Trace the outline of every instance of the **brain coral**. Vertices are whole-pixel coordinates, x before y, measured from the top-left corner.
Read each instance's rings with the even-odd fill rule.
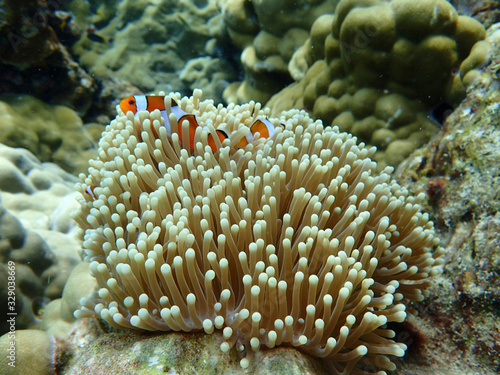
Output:
[[[102,135],[97,159],[90,161],[89,173],[79,185],[81,209],[75,216],[82,230],[83,242],[82,258],[88,261],[100,289],[82,301],[76,317],[100,317],[114,327],[160,331],[221,330],[226,341],[221,346],[223,352],[235,347],[243,352],[242,366],[247,367],[254,352],[263,347],[292,346],[312,355],[329,359],[335,371],[356,372],[361,367],[392,370],[396,367],[387,356],[403,356],[406,346],[393,340],[394,332],[385,327],[388,322],[403,322],[406,316],[403,299],[421,300],[430,284],[430,277],[441,271],[441,249],[428,216],[420,211],[421,196],[413,197],[389,177],[389,169],[376,175],[376,163],[369,158],[375,150],[356,143],[356,138],[313,120],[304,111],[292,110],[269,120],[278,128],[273,137],[256,139],[241,150],[236,147],[256,117],[265,117],[270,111],[253,102],[243,105],[216,106],[209,100],[200,102],[201,93],[198,89],[190,99],[173,93],[166,97],[167,108],[172,96],[186,112],[193,113],[201,126],[195,131],[195,149],[184,148],[177,133],[167,135],[160,112],[119,113]],[[218,128],[225,128],[231,133],[214,154],[205,139]],[[184,120],[184,133],[190,125]]]

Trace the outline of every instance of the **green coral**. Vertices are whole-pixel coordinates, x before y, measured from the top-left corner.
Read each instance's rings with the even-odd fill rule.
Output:
[[[48,375],[53,374],[52,361],[52,353],[53,341],[51,337],[42,331],[28,329],[30,330],[19,330],[15,332],[15,339],[11,339],[8,333],[0,337],[0,349],[3,354],[0,359],[0,367],[3,375],[14,375],[27,374]],[[13,342],[15,342],[13,360],[7,357]],[[13,362],[13,366],[8,364]]]
[[[226,38],[221,14],[216,0],[202,1],[140,0],[110,1],[94,5],[98,8],[98,12],[91,12],[89,2],[72,2],[69,6],[78,16],[78,21],[85,30],[90,23],[97,25],[97,31],[85,34],[72,48],[72,52],[79,57],[81,63],[97,77],[104,79],[110,76],[126,80],[145,92],[158,91],[165,88],[164,84],[181,91],[189,91],[202,86],[206,94],[218,101],[222,100],[222,92],[228,82],[234,79],[233,67],[221,57],[220,42]],[[195,70],[205,72],[204,80],[188,76],[194,65],[205,65]],[[218,66],[217,71],[212,70],[214,65]]]
[[[8,96],[0,97],[0,120],[2,127],[0,134],[0,143],[13,147],[22,147],[32,152],[43,162],[49,161],[58,164],[67,171],[79,173],[86,170],[86,160],[95,154],[94,141],[84,127],[81,119],[73,109],[62,106],[50,105],[28,95]]]
[[[242,0],[220,0],[226,27],[229,35],[236,46],[243,50],[240,59],[245,76],[242,81],[234,82],[224,90],[223,97],[226,102],[244,103],[253,100],[264,102],[290,82],[290,74],[288,70],[288,64],[295,50],[305,42],[308,36],[307,31],[316,19],[321,17],[334,18],[330,14],[338,1],[320,0],[275,0],[271,1],[263,0],[246,1]],[[316,22],[317,33],[326,35],[330,32],[330,28],[324,28]]]
[[[427,116],[432,107],[443,101],[455,107],[464,99],[466,89],[480,74],[480,68],[488,62],[489,43],[483,40],[486,35],[484,27],[477,21],[469,17],[459,15],[450,3],[444,0],[426,0],[422,1],[404,0],[381,1],[377,0],[341,0],[337,7],[334,16],[323,16],[317,19],[311,28],[309,39],[295,53],[289,65],[291,75],[297,82],[276,95],[267,104],[274,114],[288,107],[304,108],[310,111],[314,117],[322,119],[326,124],[337,125],[344,131],[349,131],[366,143],[377,145],[378,149],[375,158],[381,167],[398,164],[405,157],[428,140],[440,128]]]

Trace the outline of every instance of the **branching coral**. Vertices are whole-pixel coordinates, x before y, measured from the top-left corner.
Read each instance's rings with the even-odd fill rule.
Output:
[[[254,102],[244,105],[214,106],[212,101],[200,102],[201,92],[196,90],[193,97],[180,99],[180,94],[170,94],[165,101],[167,107],[172,96],[186,112],[195,114],[200,125],[196,132],[194,150],[182,144],[177,133],[167,135],[160,112],[120,113],[102,135],[97,160],[90,160],[89,176],[83,175],[79,185],[81,209],[76,216],[84,238],[82,256],[87,262],[101,289],[81,302],[82,307],[74,314],[78,317],[99,317],[115,327],[162,331],[221,330],[226,341],[221,346],[223,352],[235,347],[246,353],[240,364],[247,368],[254,351],[287,344],[318,357],[326,357],[337,371],[347,373],[359,371],[359,365],[390,370],[396,368],[387,355],[402,356],[406,346],[392,340],[395,334],[384,325],[389,322],[403,322],[406,316],[403,299],[422,300],[432,276],[441,271],[441,251],[428,215],[420,212],[421,196],[411,198],[406,190],[390,179],[389,169],[375,175],[376,163],[369,158],[375,150],[356,143],[356,138],[313,120],[304,111],[292,110],[270,120],[276,127],[276,134],[268,139],[258,138],[241,150],[237,146],[253,121],[269,113]],[[226,128],[230,134],[214,154],[205,139],[218,128]],[[189,125],[186,120],[182,129],[185,141]]]

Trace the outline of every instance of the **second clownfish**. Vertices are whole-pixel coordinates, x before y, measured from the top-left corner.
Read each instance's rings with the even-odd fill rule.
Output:
[[[164,124],[168,134],[172,134],[171,128],[164,102],[164,96],[157,96],[135,95],[121,100],[120,107],[125,114],[130,111],[134,114],[144,110],[152,113],[155,110],[159,110],[164,120]],[[181,109],[175,100],[171,98],[171,111],[176,117],[178,124],[178,137],[182,143],[182,124],[186,119],[189,124],[189,140],[190,148],[194,150],[194,138],[196,129],[199,125],[195,115],[188,113]],[[250,131],[242,138],[238,144],[238,148],[242,148],[254,140],[255,134],[259,133],[261,137],[268,138],[275,134],[275,126],[266,118],[264,119],[256,119],[250,126]],[[222,129],[215,129],[221,143],[229,137],[228,131]],[[217,145],[213,138],[212,134],[208,134],[208,144],[211,148],[213,152],[217,152]]]

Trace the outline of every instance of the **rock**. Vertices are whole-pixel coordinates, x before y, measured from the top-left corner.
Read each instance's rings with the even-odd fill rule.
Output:
[[[62,21],[54,22],[57,17],[56,13],[61,11],[59,3],[43,2],[39,3],[28,0],[3,0],[1,4],[2,12],[0,20],[0,69],[2,73],[0,80],[0,94],[14,94],[29,93],[38,98],[68,106],[83,114],[89,108],[96,85],[94,78],[82,69],[73,59],[58,37],[53,27],[62,31]]]
[[[445,123],[443,131],[427,146],[416,152],[398,167],[398,180],[409,187],[410,192],[424,192],[428,195],[427,205],[446,250],[445,255],[446,260],[445,271],[424,303],[414,306],[415,314],[400,333],[405,335],[410,344],[408,355],[399,366],[402,372],[418,375],[431,374],[468,373],[497,374],[500,366],[500,338],[498,302],[500,298],[500,279],[497,274],[500,261],[499,235],[500,231],[500,184],[498,178],[500,171],[500,124],[498,113],[500,98],[497,81],[490,80],[498,68],[493,62],[483,72],[463,103],[456,108]],[[498,25],[488,30],[489,38],[493,43],[499,40],[500,33]],[[500,57],[500,50],[497,46],[492,53],[492,60],[497,62]]]
[[[70,350],[74,350],[73,355],[60,369],[59,374],[64,375],[75,375],[85,373],[90,366],[95,373],[105,373],[111,375],[136,374],[158,374],[171,373],[182,374],[195,373],[200,375],[207,374],[228,374],[241,375],[250,373],[258,375],[272,374],[289,375],[300,375],[304,374],[319,375],[331,374],[319,360],[312,358],[293,349],[287,348],[279,348],[268,351],[255,353],[250,369],[244,370],[240,367],[238,351],[234,350],[224,354],[219,347],[224,340],[221,334],[190,333],[144,334],[133,332],[104,334],[96,328],[94,323],[83,320],[75,328],[70,336]]]

